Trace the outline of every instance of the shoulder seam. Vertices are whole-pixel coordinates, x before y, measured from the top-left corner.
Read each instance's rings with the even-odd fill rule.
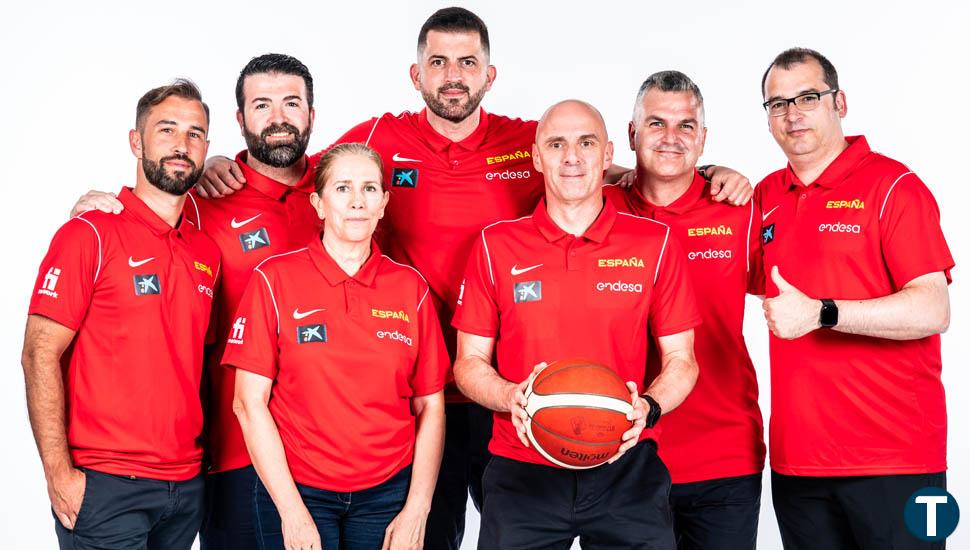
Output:
[[[661,262],[663,257],[666,250],[666,246],[668,241],[670,230],[668,225],[665,235],[664,241],[659,255],[655,272],[654,283],[655,287],[659,276],[659,271]]]
[[[308,250],[308,247],[304,247],[302,248],[270,256],[261,261],[260,263],[255,266],[254,270],[258,270],[263,264],[272,259],[304,251]]]
[[[750,274],[751,268],[750,262],[751,246],[750,248],[751,240],[751,232],[753,224],[754,216],[754,202],[753,198],[749,199],[750,207],[750,211],[749,222],[747,232],[747,236],[745,241],[746,253],[745,257],[746,259],[746,272]]]
[[[395,264],[402,267],[409,269],[415,273],[425,283],[426,287],[425,293],[419,301],[416,311],[419,311],[422,305],[430,290],[430,285],[421,273],[417,269],[412,266],[398,262],[384,254],[382,254],[382,257]]]
[[[270,294],[270,296],[274,306],[274,311],[276,315],[277,326],[276,329],[277,336],[279,336],[280,330],[280,316],[278,307],[276,299],[272,287],[269,282],[267,277],[262,270],[261,271],[258,266],[254,270],[255,272],[260,274],[265,283]]]
[[[908,171],[897,177],[887,192],[886,196],[884,199],[879,215],[880,221],[882,217],[889,198],[895,187],[900,180],[907,175],[913,174],[913,171]]]
[[[190,199],[195,210],[196,216],[196,224],[197,229],[202,230],[201,218],[200,213],[197,202],[190,192],[185,195]]]
[[[381,119],[381,117],[375,117],[374,125],[373,125],[371,130],[364,144],[370,146],[370,142],[375,131],[377,126]]]
[[[103,260],[102,249],[102,240],[99,232],[94,224],[81,216],[88,211],[78,214],[75,218],[87,223],[93,230],[97,239],[98,245],[98,264],[93,282],[96,283],[99,277]]]

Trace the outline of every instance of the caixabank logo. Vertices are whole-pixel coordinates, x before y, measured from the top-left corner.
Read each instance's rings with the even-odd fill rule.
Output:
[[[956,528],[959,520],[959,507],[955,498],[942,487],[925,487],[918,490],[907,499],[904,509],[904,521],[907,528],[916,538],[925,541],[942,541],[952,535]]]

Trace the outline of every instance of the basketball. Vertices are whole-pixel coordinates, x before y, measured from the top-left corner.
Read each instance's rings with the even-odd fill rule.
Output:
[[[553,362],[538,374],[525,391],[527,406],[526,432],[531,443],[547,460],[559,466],[572,469],[586,469],[601,465],[615,455],[622,442],[622,434],[633,426],[625,416],[633,410],[629,390],[614,370],[591,361],[582,359],[568,359]]]

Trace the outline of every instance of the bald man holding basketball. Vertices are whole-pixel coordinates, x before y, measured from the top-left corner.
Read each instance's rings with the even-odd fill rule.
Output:
[[[587,103],[570,99],[552,106],[539,122],[532,156],[535,169],[544,175],[545,197],[530,216],[485,226],[471,254],[453,322],[459,336],[454,374],[459,388],[469,398],[495,412],[489,450],[495,455],[486,470],[479,549],[534,548],[569,548],[575,536],[586,549],[629,548],[675,549],[669,501],[670,476],[656,453],[656,427],[659,416],[676,408],[692,390],[699,371],[693,353],[693,328],[701,322],[686,272],[685,258],[666,224],[618,212],[602,193],[604,171],[611,165],[613,150],[600,113]],[[585,470],[566,469],[552,462],[531,446],[526,436],[525,387],[546,362],[580,356],[614,369],[630,389],[632,427],[622,435],[623,444],[608,464]],[[648,384],[644,377],[649,333],[655,337],[663,362],[660,374]]]

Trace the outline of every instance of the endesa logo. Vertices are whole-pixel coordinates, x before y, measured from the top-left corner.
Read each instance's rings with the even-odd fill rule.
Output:
[[[199,284],[198,287],[198,292],[210,298],[213,298],[214,294],[212,288],[209,287],[201,284]]]
[[[861,226],[857,224],[846,224],[837,222],[835,223],[827,224],[823,223],[819,225],[818,230],[819,232],[842,233],[850,233],[857,234],[861,233]]]
[[[486,173],[485,177],[487,181],[492,181],[496,179],[506,181],[513,180],[528,179],[532,177],[532,172],[528,170],[517,171],[505,170],[506,171],[490,172]]]
[[[704,251],[692,251],[688,253],[688,260],[693,260],[702,259],[706,260],[717,259],[732,259],[732,251],[728,249],[726,250],[709,249]]]
[[[696,227],[688,228],[688,237],[710,236],[733,235],[731,226],[719,225],[720,226],[700,227]]]
[[[486,163],[489,165],[496,164],[518,159],[531,158],[530,152],[526,150],[518,150],[511,153],[488,157],[486,157]]]
[[[644,264],[643,260],[637,257],[631,257],[629,258],[602,258],[597,260],[597,267],[602,268],[630,267],[639,268],[644,268]]]
[[[828,209],[864,209],[864,201],[857,199],[851,200],[837,200],[827,201],[825,208]]]
[[[388,339],[397,341],[402,343],[408,346],[412,346],[412,339],[403,334],[398,331],[383,331],[381,330],[376,332],[376,336],[380,339]]]
[[[625,292],[626,293],[643,293],[643,283],[629,283],[621,281],[616,281],[614,282],[596,282],[596,290],[599,291]]]

